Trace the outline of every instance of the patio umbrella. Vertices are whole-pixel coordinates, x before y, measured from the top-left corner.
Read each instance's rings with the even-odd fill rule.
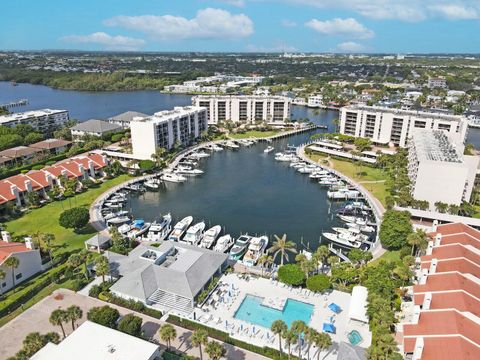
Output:
[[[323,332],[335,334],[336,330],[335,326],[333,324],[329,323],[323,323]]]
[[[333,311],[333,312],[338,314],[339,313],[342,311],[341,307],[338,305],[334,303],[332,303],[328,305],[329,309]]]
[[[255,326],[254,325],[252,328],[252,332],[255,336],[256,330]]]

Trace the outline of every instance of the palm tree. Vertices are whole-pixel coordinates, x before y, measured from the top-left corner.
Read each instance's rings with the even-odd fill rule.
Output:
[[[288,262],[288,252],[294,253],[296,254],[297,252],[295,243],[291,241],[287,241],[287,236],[288,235],[284,234],[283,235],[280,239],[277,235],[274,235],[274,236],[276,240],[273,244],[271,248],[269,250],[270,253],[274,253],[274,259],[275,261],[277,257],[280,253],[281,257],[281,264],[283,267],[285,258]]]
[[[260,257],[257,263],[261,266],[261,272],[262,278],[264,275],[264,271],[265,267],[266,267],[273,262],[273,258],[267,254],[264,254],[264,255]]]
[[[327,261],[331,268],[336,267],[334,266],[340,262],[340,260],[337,256],[331,255],[333,256],[328,257]]]
[[[288,349],[288,359],[292,358],[291,357],[291,346],[293,342],[297,339],[297,335],[291,330],[286,330],[282,335],[284,339]]]
[[[288,332],[288,328],[285,322],[281,320],[276,320],[272,323],[271,327],[271,331],[276,335],[278,335],[279,339],[279,349],[281,355],[282,353],[282,347],[281,342],[282,336],[287,330]]]
[[[49,258],[51,266],[53,266],[52,246],[52,244],[55,239],[55,235],[50,233],[46,233],[44,234],[43,234],[42,238],[45,248],[49,255]]]
[[[314,341],[315,345],[318,349],[317,356],[317,360],[321,359],[320,358],[320,352],[327,349],[332,345],[332,341],[330,337],[327,333],[316,333],[318,334],[314,337]]]
[[[167,346],[167,349],[170,349],[171,343],[171,341],[175,339],[177,335],[176,330],[171,324],[165,324],[163,325],[162,325],[159,331],[159,335],[162,341],[166,342]]]
[[[87,265],[88,259],[90,254],[86,250],[82,250],[81,252],[74,254],[70,255],[69,259],[68,257],[68,263],[71,268],[75,269],[79,268],[83,263],[84,269],[84,274],[87,279],[88,279],[88,274]]]
[[[411,254],[413,257],[415,249],[417,249],[417,254],[420,249],[425,248],[427,244],[428,245],[426,238],[426,234],[423,230],[419,229],[418,229],[414,232],[409,234],[407,238],[407,243],[412,246],[412,250]]]
[[[82,310],[79,306],[73,305],[66,309],[66,314],[68,318],[71,322],[72,330],[75,330],[75,322],[80,319],[81,319],[83,315],[83,311]]]
[[[315,329],[308,327],[304,330],[304,338],[308,345],[307,350],[307,360],[310,360],[310,351],[312,344],[315,340],[315,339],[318,334],[318,333]]]
[[[308,327],[307,326],[304,321],[298,320],[296,320],[292,322],[291,327],[291,331],[296,335],[297,339],[298,348],[299,354],[298,358],[301,359],[301,350],[302,348],[301,343],[301,339],[302,335],[306,329]]]
[[[225,348],[219,343],[215,341],[211,341],[207,343],[205,350],[211,360],[218,360],[224,356],[226,352]]]
[[[98,276],[102,276],[102,282],[105,282],[105,276],[109,274],[110,272],[110,266],[109,262],[107,258],[103,256],[96,258],[95,265],[95,271]]]
[[[191,343],[193,346],[197,346],[199,347],[200,357],[201,360],[203,359],[202,349],[202,345],[207,345],[208,343],[208,332],[203,329],[199,329],[194,331],[191,337]]]
[[[151,155],[152,160],[154,160],[158,168],[161,165],[164,155],[165,157],[166,151],[165,149],[161,147],[157,147],[155,150],[155,153]]]
[[[319,246],[313,255],[313,257],[317,263],[321,263],[322,269],[323,271],[323,268],[327,262],[328,256],[331,253],[326,245],[322,245],[320,246]]]
[[[6,277],[6,272],[1,269],[0,270],[0,294],[3,295],[3,286],[2,288],[1,284]]]
[[[28,334],[23,341],[23,349],[29,357],[31,356],[40,350],[45,344],[43,336],[38,333],[39,332],[34,332]],[[18,355],[17,357],[14,358],[18,358]]]
[[[68,316],[65,310],[59,309],[55,309],[51,314],[49,318],[49,321],[52,325],[56,326],[60,326],[61,329],[63,334],[63,338],[67,337],[66,336],[65,330],[62,323],[68,321]]]
[[[5,260],[4,265],[9,268],[10,268],[12,277],[12,282],[14,288],[15,286],[15,269],[19,267],[20,262],[18,258],[12,255]]]

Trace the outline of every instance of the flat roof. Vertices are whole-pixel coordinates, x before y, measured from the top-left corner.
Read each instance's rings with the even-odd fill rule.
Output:
[[[352,290],[352,294],[350,302],[349,314],[349,318],[355,320],[363,322],[368,324],[368,318],[366,313],[367,309],[366,310],[367,303],[368,291],[366,287],[360,286],[354,286]]]
[[[139,117],[144,118],[150,116],[148,115],[140,112],[132,111],[129,111],[125,112],[109,118],[109,120],[124,122],[129,122],[133,120],[134,118]]]
[[[415,150],[415,152],[419,161],[432,161],[456,163],[463,163],[463,155],[455,145],[442,130],[438,130],[416,129],[413,133],[411,140]]]
[[[176,107],[172,110],[165,110],[154,113],[154,115],[146,117],[134,122],[135,123],[159,123],[167,121],[173,119],[181,117],[186,116],[202,111],[206,112],[206,108],[197,106],[186,106],[182,107]]]
[[[34,355],[31,358],[31,360],[62,360],[66,359],[73,360],[104,360],[108,359],[115,360],[129,360],[133,359],[144,360],[149,360],[154,358],[158,351],[159,346],[149,342],[113,329],[89,321],[85,321],[84,323],[57,345],[49,343]]]
[[[3,123],[7,123],[13,121],[17,121],[38,117],[49,115],[63,113],[68,111],[66,110],[44,109],[39,109],[41,110],[36,110],[23,112],[13,113],[6,115],[1,115],[0,118],[0,124]]]

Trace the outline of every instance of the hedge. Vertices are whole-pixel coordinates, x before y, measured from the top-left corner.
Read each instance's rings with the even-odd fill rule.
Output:
[[[305,274],[298,264],[287,264],[280,267],[278,271],[278,280],[286,284],[296,286],[302,286],[305,282]]]
[[[283,360],[288,359],[287,353],[282,356],[279,351],[275,349],[267,347],[261,347],[239,340],[233,338],[229,336],[229,334],[223,331],[209,327],[199,323],[178,317],[174,315],[169,315],[167,322],[181,327],[189,330],[194,331],[200,329],[207,331],[209,337],[213,338],[222,342],[247,350],[264,356],[272,359],[279,360]],[[290,359],[299,359],[292,355]]]
[[[324,274],[316,274],[318,275],[314,275],[307,279],[306,284],[307,288],[312,291],[317,292],[322,292],[330,288],[331,286],[330,280],[328,276]]]

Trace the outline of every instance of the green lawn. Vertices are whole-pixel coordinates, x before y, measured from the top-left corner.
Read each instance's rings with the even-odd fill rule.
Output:
[[[230,138],[236,139],[255,138],[264,138],[272,136],[277,134],[281,132],[276,130],[270,131],[262,131],[252,130],[244,133],[234,134],[229,134]]]
[[[400,252],[399,250],[391,251],[387,250],[382,256],[368,263],[369,266],[374,265],[380,261],[380,260],[384,260],[388,262],[396,262],[400,260]]]
[[[55,201],[40,208],[33,210],[19,218],[5,223],[6,228],[13,236],[26,235],[30,235],[34,232],[39,231],[43,233],[51,233],[55,235],[56,239],[55,244],[61,247],[61,251],[71,250],[83,247],[83,242],[94,234],[95,230],[89,227],[78,233],[73,232],[73,230],[61,227],[58,222],[60,214],[64,211],[72,207],[89,207],[97,197],[110,188],[115,186],[129,179],[129,175],[123,175],[106,181],[96,188],[92,188],[83,193],[79,194],[74,197],[59,201]]]

